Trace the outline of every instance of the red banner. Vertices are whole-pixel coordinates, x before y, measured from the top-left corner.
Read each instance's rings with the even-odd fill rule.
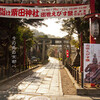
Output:
[[[69,50],[66,50],[66,56],[68,59],[69,55]]]

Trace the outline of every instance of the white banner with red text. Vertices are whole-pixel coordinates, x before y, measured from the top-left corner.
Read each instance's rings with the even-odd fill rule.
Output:
[[[88,85],[90,84],[88,83],[95,84],[100,84],[100,44],[93,44],[85,43],[84,46],[84,70],[83,68],[84,74],[84,83],[85,87],[92,87]]]
[[[67,18],[78,17],[82,17],[89,13],[89,5],[80,5],[82,6],[63,7],[40,7],[42,8],[38,7],[14,7],[8,6],[10,7],[6,6],[0,6],[0,17],[15,18],[22,18],[33,19],[37,19],[52,18]]]

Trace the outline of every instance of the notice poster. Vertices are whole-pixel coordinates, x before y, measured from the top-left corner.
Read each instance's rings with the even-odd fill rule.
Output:
[[[84,71],[83,69],[84,73],[84,81],[85,85],[89,83],[98,84],[100,84],[100,44],[93,44],[85,43],[84,46]]]

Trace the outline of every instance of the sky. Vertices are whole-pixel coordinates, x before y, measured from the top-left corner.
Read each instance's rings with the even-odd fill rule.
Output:
[[[64,19],[53,18],[51,19],[46,19],[43,21],[47,26],[48,24],[48,27],[44,26],[45,25],[39,26],[36,28],[35,28],[31,26],[30,29],[35,29],[39,31],[40,32],[42,32],[48,35],[48,34],[53,35],[57,37],[61,37],[61,38],[67,35],[68,35],[68,33],[63,31],[61,31],[62,25],[62,20]],[[74,34],[74,36],[77,40],[77,35]],[[58,22],[59,21],[59,23],[55,23]]]
[[[69,33],[61,31],[62,26],[61,19],[57,19],[53,18],[51,19],[45,19],[43,22],[49,26],[47,27],[43,25],[36,28],[35,29],[36,29],[40,32],[44,32],[42,33],[53,35],[58,37],[62,37],[67,35]],[[55,22],[59,21],[59,23],[57,23]],[[33,29],[35,28],[31,27],[31,29]]]

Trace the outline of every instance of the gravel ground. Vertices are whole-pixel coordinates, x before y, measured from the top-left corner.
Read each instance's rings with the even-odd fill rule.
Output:
[[[64,68],[61,67],[60,71],[61,75],[62,86],[62,90],[64,95],[76,95],[76,91],[75,87],[72,82]]]

